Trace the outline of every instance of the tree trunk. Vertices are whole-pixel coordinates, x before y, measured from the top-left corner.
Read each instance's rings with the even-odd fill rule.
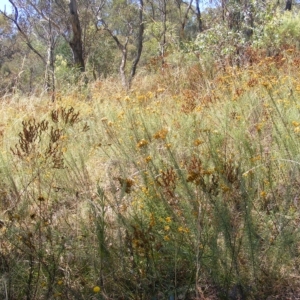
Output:
[[[162,0],[161,9],[160,7],[162,23],[163,27],[162,32],[161,34],[162,38],[160,42],[160,54],[162,62],[162,69],[164,69],[165,63],[165,52],[167,43],[166,39],[167,29],[167,1],[169,0]]]
[[[33,45],[30,40],[28,36],[22,29],[20,26],[19,21],[19,14],[18,9],[14,1],[13,0],[9,0],[9,1],[12,5],[14,8],[14,16],[13,13],[8,15],[6,12],[3,12],[3,15],[8,19],[12,21],[16,26],[18,30],[25,40],[26,45],[41,59],[44,65],[46,65],[46,62],[44,58],[40,53]]]
[[[47,54],[47,62],[45,78],[46,84],[46,88],[49,93],[50,91],[52,103],[53,102],[55,101],[55,75],[54,56],[54,45],[51,40],[49,42]]]
[[[193,0],[190,0],[189,4],[185,3],[187,4],[187,6],[186,10],[183,16],[182,15],[181,10],[181,6],[182,2],[179,2],[178,9],[179,9],[179,13],[181,25],[180,35],[180,39],[183,40],[185,39],[185,28],[188,20],[188,16],[189,12],[190,11],[192,6]]]
[[[242,17],[243,27],[242,25],[243,30],[243,34],[245,38],[245,39],[248,43],[250,41],[253,34],[254,24],[254,20],[253,13],[255,10],[251,0],[244,0],[242,11]]]
[[[137,40],[137,51],[136,56],[134,60],[132,65],[130,77],[128,81],[128,89],[129,87],[130,89],[133,78],[135,75],[137,66],[141,56],[143,47],[143,36],[144,32],[143,13],[144,7],[143,0],[140,0],[139,19],[139,28]]]
[[[285,11],[286,10],[291,11],[292,9],[292,0],[287,0],[286,3]]]
[[[196,0],[196,12],[198,24],[198,28],[199,32],[202,32],[203,30],[202,16],[201,13],[199,0]]]
[[[56,41],[56,39],[53,34],[51,22],[49,20],[49,30],[48,41],[47,58],[47,62],[45,76],[45,80],[47,92],[50,92],[52,102],[56,101],[55,100],[55,62],[54,53]]]
[[[127,43],[123,46],[121,50],[122,52],[122,58],[121,63],[119,68],[120,74],[122,85],[128,89],[128,86],[126,80],[126,75],[125,70],[127,59]]]
[[[69,4],[70,14],[70,20],[71,22],[73,35],[71,41],[70,39],[69,44],[72,50],[73,54],[73,58],[75,66],[79,68],[81,72],[85,72],[85,67],[83,55],[83,47],[81,33],[81,27],[78,14],[76,0],[70,0]]]

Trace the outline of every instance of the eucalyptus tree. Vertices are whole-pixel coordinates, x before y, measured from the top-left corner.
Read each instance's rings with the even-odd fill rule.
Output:
[[[174,15],[174,12],[176,9],[172,0],[147,0],[145,8],[145,12],[147,25],[146,33],[148,40],[153,40],[156,45],[156,55],[161,65],[162,70],[165,65],[165,57],[166,59],[168,49],[171,44],[176,44],[177,42],[176,24],[170,15]],[[175,36],[175,39],[172,38]]]
[[[94,15],[96,29],[99,31],[106,31],[114,41],[120,51],[121,57],[119,68],[120,75],[123,86],[128,89],[131,87],[132,81],[136,73],[137,68],[143,49],[144,27],[144,4],[143,0],[134,1],[128,0],[100,0],[100,3],[94,3],[93,11]],[[132,59],[131,66],[128,68],[128,61],[130,57]]]
[[[18,73],[19,73],[18,62],[20,62],[21,57],[25,54],[24,47],[22,47],[20,38],[18,32],[13,28],[13,24],[7,19],[2,15],[0,13],[0,79],[0,96],[2,96],[13,91]]]
[[[178,10],[180,26],[180,38],[183,40],[185,37],[185,28],[187,24],[189,18],[189,14],[192,12],[192,8],[194,0],[190,0],[187,2],[186,2],[182,0],[175,0],[175,3]],[[198,8],[201,16],[200,8],[198,5],[197,9],[197,13],[198,13]]]
[[[40,18],[49,23],[52,27],[56,29],[59,34],[66,40],[70,47],[72,51],[74,65],[79,68],[80,71],[84,72],[85,70],[84,54],[82,36],[82,30],[79,15],[77,1],[75,0],[68,0],[68,2],[61,0],[44,0],[47,6],[52,9],[45,9],[41,6],[42,0],[22,0],[26,1],[27,5],[33,8]],[[22,1],[20,0],[8,0],[11,1]]]
[[[13,12],[11,13],[7,13],[6,11],[0,10],[1,14],[9,20],[13,22],[19,32],[24,40],[26,44],[39,58],[45,65],[46,61],[44,57],[40,52],[34,45],[32,32],[32,28],[30,25],[29,17],[30,18],[32,17],[30,12],[25,8],[26,6],[22,0],[17,0],[18,2],[14,0],[9,0],[13,7]]]
[[[201,6],[200,0],[147,0],[145,8],[147,23],[147,38],[154,40],[157,45],[157,57],[161,65],[162,71],[165,67],[168,54],[175,50],[176,51],[180,49],[181,45],[189,39],[195,37],[198,33],[203,31],[202,17],[200,5]]]
[[[201,14],[200,4],[200,0],[195,0],[195,8],[194,13],[195,11],[198,27],[198,31],[201,32],[203,31],[202,12]]]
[[[49,73],[51,69],[47,68],[48,64],[46,47],[44,47],[44,43],[45,37],[49,37],[49,34],[47,34],[47,26],[43,26],[39,19],[32,9],[31,7],[26,6],[25,2],[21,0],[9,0],[12,6],[12,13],[9,14],[5,11],[1,11],[1,13],[6,19],[11,21],[15,26],[19,36],[20,36],[27,46],[38,58],[40,63],[44,66],[45,71],[45,85],[46,89],[50,89],[54,90],[54,86],[51,88],[51,83],[54,80],[49,80],[51,77]],[[53,46],[54,40],[52,35],[51,38],[51,46]],[[32,88],[31,79],[30,81],[30,91]],[[31,74],[33,69],[31,65],[30,70]],[[37,65],[38,61],[34,64]],[[50,43],[50,37],[49,40]]]
[[[158,0],[158,8],[160,15],[160,21],[162,25],[161,37],[160,44],[160,54],[162,58],[162,65],[164,65],[165,49],[166,51],[167,41],[166,37],[167,33],[167,16],[168,14],[167,9],[167,5],[169,0]]]
[[[52,100],[54,100],[55,84],[55,48],[59,36],[62,36],[67,42],[73,55],[73,60],[74,66],[82,72],[86,71],[85,70],[82,36],[82,32],[76,0],[69,0],[68,3],[63,0],[9,0],[13,8],[13,13],[9,14],[4,11],[0,11],[6,18],[13,22],[29,49],[36,54],[44,66],[45,70],[45,81],[46,89],[52,91]]]
[[[32,19],[30,26],[34,30],[34,34],[45,46],[45,79],[46,87],[47,91],[51,91],[51,97],[53,102],[55,98],[55,49],[60,33],[59,29],[49,20],[42,18],[40,12],[44,14],[51,15],[53,10],[53,1],[39,1],[38,5],[40,11],[36,11],[35,7],[28,2],[24,3],[23,9],[28,10],[30,13],[31,18],[28,17],[29,22]],[[29,3],[31,5],[26,5]]]

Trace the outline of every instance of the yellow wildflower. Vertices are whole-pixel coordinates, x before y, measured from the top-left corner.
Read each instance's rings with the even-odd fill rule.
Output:
[[[184,233],[188,233],[189,231],[189,229],[185,227],[180,226],[178,229],[178,231]]]
[[[164,235],[164,240],[167,241],[171,240],[170,239],[170,238],[167,234],[165,237]]]
[[[164,128],[156,132],[153,136],[154,139],[160,139],[164,140],[166,138],[168,131],[168,130]]]
[[[199,139],[197,139],[194,141],[194,145],[197,146],[198,146],[203,143],[203,141]]]
[[[267,194],[265,191],[262,191],[260,194],[260,195],[262,198],[266,198]]]
[[[153,214],[151,214],[150,217],[150,221],[149,226],[152,227],[155,225],[155,218]]]
[[[146,100],[146,96],[144,95],[140,95],[136,98],[140,101],[145,101]]]
[[[294,131],[295,133],[299,133],[300,131],[300,126],[295,128],[294,127]]]
[[[148,145],[148,141],[147,141],[144,139],[140,140],[137,144],[137,147],[140,148],[144,147]]]
[[[95,293],[99,293],[101,290],[99,286],[95,286],[93,289],[94,294]]]
[[[145,160],[147,163],[151,161],[152,159],[152,157],[150,155],[146,157]]]
[[[300,124],[300,122],[294,121],[292,121],[292,125],[295,127],[298,127]]]

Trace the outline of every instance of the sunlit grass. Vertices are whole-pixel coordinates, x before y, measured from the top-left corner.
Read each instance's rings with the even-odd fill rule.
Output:
[[[15,98],[3,102],[0,114],[1,150],[1,246],[3,298],[50,299],[54,298],[71,299],[160,299],[205,299],[202,297],[251,297],[262,298],[285,295],[298,286],[299,238],[299,138],[300,130],[298,64],[294,50],[284,52],[280,58],[257,58],[257,62],[242,69],[229,67],[217,70],[213,79],[205,74],[198,64],[187,69],[166,70],[160,74],[137,78],[131,91],[125,93],[116,82],[109,80],[95,83],[88,91],[72,91],[68,94],[58,95],[56,103],[49,103],[47,98]],[[33,139],[25,135],[24,126],[31,132],[28,124],[40,124],[36,131],[43,127],[43,119],[48,125]]]

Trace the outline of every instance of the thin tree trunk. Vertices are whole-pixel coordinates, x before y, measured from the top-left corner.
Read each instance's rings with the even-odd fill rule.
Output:
[[[198,28],[199,32],[202,32],[203,31],[203,27],[202,18],[200,7],[200,0],[196,0],[196,13],[198,24]]]
[[[160,49],[162,61],[162,69],[164,68],[165,60],[165,54],[166,42],[167,24],[167,4],[167,0],[162,0],[162,8],[161,8],[163,29],[162,34],[162,39],[160,43]]]
[[[183,41],[185,37],[185,31],[184,33],[186,25],[186,24],[188,20],[188,16],[189,12],[190,11],[192,6],[193,0],[190,0],[190,1],[187,7],[184,15],[182,19],[181,13],[181,9],[179,6],[180,13],[181,29],[180,33],[180,37]]]
[[[123,46],[121,52],[122,50],[122,58],[121,63],[119,68],[121,79],[122,85],[127,88],[128,88],[126,80],[126,75],[125,70],[127,59],[127,44],[126,42],[126,46]]]
[[[143,36],[144,32],[143,13],[143,9],[144,5],[143,0],[140,0],[139,19],[139,28],[137,40],[137,51],[136,56],[134,60],[132,65],[130,77],[128,81],[128,88],[130,88],[132,83],[133,78],[135,75],[137,66],[141,56],[143,47]]]
[[[14,16],[10,15],[7,15],[6,12],[2,12],[5,17],[13,22],[16,26],[18,30],[25,40],[27,46],[41,59],[44,65],[46,65],[46,62],[44,58],[40,53],[32,44],[29,38],[25,32],[22,29],[19,24],[18,18],[19,16],[18,8],[17,7],[13,0],[9,0],[9,1],[12,5],[14,8]]]
[[[53,103],[55,100],[55,75],[54,56],[54,49],[52,41],[50,41],[48,51],[48,57],[46,74],[46,78],[47,82],[46,81],[47,89],[51,94],[51,99]]]
[[[52,33],[52,24],[49,20],[49,30],[48,43],[47,56],[46,75],[45,73],[46,87],[47,91],[51,93],[51,99],[53,103],[55,100],[55,65],[54,52],[56,41]]]

